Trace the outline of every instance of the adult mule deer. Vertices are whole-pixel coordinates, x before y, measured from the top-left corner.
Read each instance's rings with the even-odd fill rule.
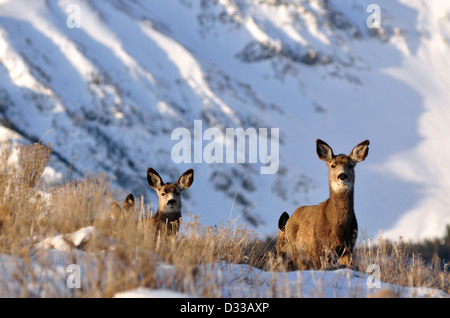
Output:
[[[153,168],[148,168],[147,173],[147,179],[151,188],[155,190],[159,198],[158,209],[156,213],[152,216],[152,220],[156,226],[158,230],[165,228],[169,234],[178,232],[181,215],[181,209],[182,205],[181,198],[181,192],[189,188],[193,184],[194,172],[192,168],[183,173],[175,184],[171,183],[164,183],[158,173]]]
[[[356,241],[358,228],[354,208],[354,190],[355,174],[354,170],[356,163],[363,161],[368,154],[369,139],[364,141],[355,146],[349,155],[334,155],[332,148],[322,140],[316,139],[316,146],[317,153],[320,159],[326,162],[329,170],[328,176],[329,182],[330,196],[326,201],[314,206],[300,206],[290,217],[285,211],[281,216],[279,222],[279,237],[277,245],[277,252],[292,263],[296,269],[306,269],[333,268],[339,266],[350,267],[352,260],[352,252]]]

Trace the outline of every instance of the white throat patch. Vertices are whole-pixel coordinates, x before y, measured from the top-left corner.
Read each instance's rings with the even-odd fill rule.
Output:
[[[334,181],[332,182],[331,183],[331,187],[334,192],[349,191],[353,188],[353,183],[346,181],[342,181],[336,182],[338,181]]]

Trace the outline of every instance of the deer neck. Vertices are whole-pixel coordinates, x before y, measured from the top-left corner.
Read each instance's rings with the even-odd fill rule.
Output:
[[[337,191],[339,192],[333,191],[330,187],[330,196],[328,205],[328,209],[327,213],[330,219],[334,220],[337,224],[344,224],[350,222],[354,216],[354,208],[353,210],[354,202],[354,195],[353,189],[349,190]]]
[[[166,205],[162,205],[162,204],[158,206],[157,215],[162,219],[166,219],[175,220],[181,217],[181,206],[175,209],[171,208],[170,208]]]

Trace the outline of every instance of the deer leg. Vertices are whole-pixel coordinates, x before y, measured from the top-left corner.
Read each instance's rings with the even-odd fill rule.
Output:
[[[340,264],[341,266],[350,268],[351,267],[352,259],[352,253],[346,248],[344,248],[344,250],[341,256],[340,260]]]

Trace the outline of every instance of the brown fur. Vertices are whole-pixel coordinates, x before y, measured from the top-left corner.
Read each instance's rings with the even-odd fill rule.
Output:
[[[281,216],[280,217],[278,224],[278,240],[276,246],[276,250],[279,255],[280,256],[284,259],[286,258],[286,254],[285,252],[287,249],[287,241],[286,237],[285,226],[289,218],[289,216],[287,212],[283,212]]]
[[[321,140],[317,140],[317,152],[320,159],[326,161],[329,168],[330,198],[315,206],[300,206],[285,223],[284,230],[280,228],[281,218],[279,224],[280,235],[277,245],[277,252],[293,262],[294,266],[299,269],[312,269],[327,268],[339,266],[351,267],[353,247],[356,241],[358,227],[353,207],[354,199],[354,168],[357,162],[363,161],[368,153],[369,140],[367,140],[359,144],[354,148],[349,156],[341,155],[335,156],[329,146]]]
[[[159,199],[157,212],[151,218],[153,223],[158,230],[162,230],[168,234],[173,234],[178,231],[181,220],[181,209],[182,205],[181,198],[181,192],[189,188],[193,184],[194,172],[192,168],[183,173],[175,184],[171,183],[165,184],[157,172],[153,168],[148,168],[147,173],[147,179],[150,186],[152,188],[156,191]]]
[[[111,202],[111,203],[108,209],[108,214],[111,218],[115,220],[132,215],[135,207],[135,202],[133,194],[130,193],[127,197],[122,204],[122,208],[116,201]]]
[[[166,234],[173,234],[177,232],[178,232],[180,223],[181,223],[181,219],[182,215],[181,212],[166,214],[159,211],[157,211],[157,213],[153,215],[151,219],[153,223],[154,226],[160,231],[166,232]]]
[[[291,270],[295,269],[291,257],[288,257],[290,246],[288,243],[286,236],[285,226],[289,218],[288,212],[283,212],[279,219],[278,226],[278,240],[276,246],[277,255],[278,255],[281,267],[282,268]]]
[[[7,226],[9,222],[11,217],[10,212],[10,211],[5,208],[0,206],[0,231],[5,227]]]

